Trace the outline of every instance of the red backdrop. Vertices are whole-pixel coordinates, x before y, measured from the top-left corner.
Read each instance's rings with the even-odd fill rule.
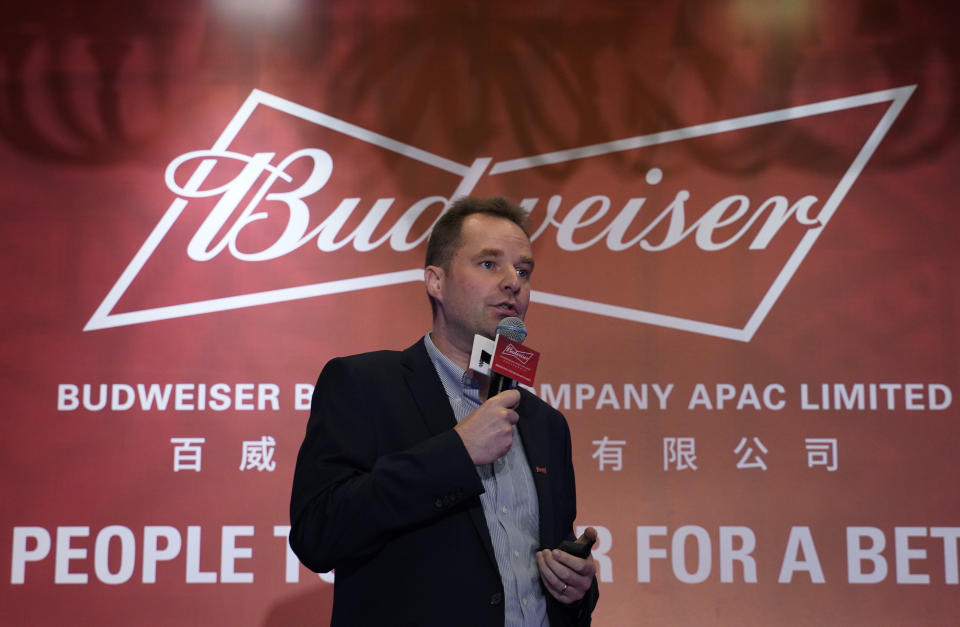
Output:
[[[531,210],[537,259],[528,343],[542,354],[534,391],[563,410],[572,428],[581,525],[597,526],[601,597],[594,624],[940,625],[953,623],[958,611],[958,366],[957,143],[960,65],[954,4],[943,2],[679,2],[499,3],[203,2],[77,3],[58,1],[1,10],[0,129],[3,199],[2,486],[2,611],[7,624],[296,625],[328,621],[333,585],[288,560],[284,536],[292,468],[308,414],[304,399],[323,364],[333,356],[409,345],[430,327],[422,283],[423,237],[447,200],[460,193],[509,195]]]

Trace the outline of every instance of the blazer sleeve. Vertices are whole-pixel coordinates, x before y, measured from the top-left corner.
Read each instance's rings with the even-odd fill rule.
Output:
[[[318,380],[312,400],[311,413],[295,469],[290,508],[291,523],[290,546],[304,564],[316,572],[325,572],[369,557],[399,533],[428,523],[483,491],[481,480],[458,434],[451,428],[438,433],[430,433],[395,368],[370,368],[370,360],[338,358],[327,363]]]

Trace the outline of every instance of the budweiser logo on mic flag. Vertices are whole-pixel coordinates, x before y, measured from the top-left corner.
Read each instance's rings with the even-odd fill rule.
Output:
[[[528,386],[532,386],[540,354],[536,351],[498,334],[491,366],[492,370]]]

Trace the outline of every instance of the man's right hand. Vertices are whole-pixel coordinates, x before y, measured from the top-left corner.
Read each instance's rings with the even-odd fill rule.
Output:
[[[513,435],[513,427],[520,418],[515,410],[520,400],[520,392],[511,388],[489,399],[471,413],[455,427],[475,465],[482,465],[490,463],[505,455],[512,445]]]

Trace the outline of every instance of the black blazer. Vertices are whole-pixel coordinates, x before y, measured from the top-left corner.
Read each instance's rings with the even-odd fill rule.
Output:
[[[454,427],[456,419],[422,340],[403,352],[381,351],[330,360],[324,367],[314,392],[311,413],[297,462],[292,490],[290,545],[303,563],[317,573],[336,569],[332,625],[380,626],[385,625],[499,626],[504,624],[503,588],[479,498],[483,490],[481,480]],[[575,489],[568,427],[561,413],[522,389],[518,427],[538,494],[541,548],[555,548],[564,538],[572,538],[575,513]],[[598,596],[596,580],[583,601],[567,606],[545,593],[551,625],[588,625]]]

